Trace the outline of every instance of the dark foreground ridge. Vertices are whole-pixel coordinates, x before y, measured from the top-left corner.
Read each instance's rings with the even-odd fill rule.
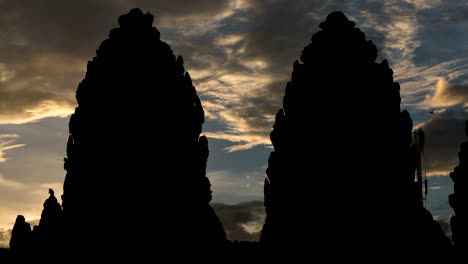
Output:
[[[119,18],[119,28],[113,29],[97,51],[97,56],[88,63],[86,76],[79,85],[76,95],[78,106],[69,121],[70,134],[65,161],[66,174],[61,207],[51,190],[44,207],[39,226],[32,229],[22,216],[18,216],[13,231],[10,252],[13,258],[42,257],[49,259],[60,255],[64,261],[122,258],[158,259],[169,254],[174,259],[223,253],[230,261],[249,256],[269,258],[295,251],[297,257],[321,260],[325,254],[328,260],[352,257],[341,253],[352,251],[355,256],[383,253],[387,256],[432,249],[442,252],[451,247],[439,225],[422,205],[421,182],[415,182],[419,148],[424,144],[422,131],[417,132],[417,141],[413,141],[413,124],[408,112],[400,109],[399,83],[394,82],[387,60],[376,63],[377,48],[342,12],[332,12],[320,26],[322,30],[312,35],[312,42],[304,48],[299,61],[294,63],[291,81],[287,84],[282,108],[277,114],[271,137],[274,149],[270,156],[265,183],[265,202],[267,217],[259,243],[227,241],[225,231],[209,203],[212,197],[206,170],[209,151],[207,137],[200,137],[204,120],[203,108],[189,75],[184,69],[182,57],[175,57],[170,47],[161,40],[158,30],[152,26],[153,16],[134,9]],[[466,229],[460,221],[465,218],[462,195],[456,190],[451,202],[458,216],[452,219],[456,243],[463,243]],[[461,164],[452,176],[457,186],[465,185],[457,173],[462,171],[465,160],[463,144],[460,159]]]

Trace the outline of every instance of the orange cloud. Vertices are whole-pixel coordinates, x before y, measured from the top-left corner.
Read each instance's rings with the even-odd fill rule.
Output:
[[[468,85],[450,85],[445,79],[441,78],[438,81],[434,89],[434,92],[432,96],[426,98],[425,102],[428,106],[433,107],[448,107],[463,103],[466,107],[468,104],[467,102],[468,98]]]

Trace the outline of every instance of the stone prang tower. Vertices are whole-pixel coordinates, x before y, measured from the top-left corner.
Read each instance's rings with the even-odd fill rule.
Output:
[[[93,60],[88,62],[86,75],[79,85],[76,94],[78,105],[70,119],[69,128],[70,132],[65,163],[66,175],[62,199],[65,225],[69,254],[80,255],[84,244],[87,254],[102,256],[127,254],[134,256],[156,255],[167,250],[207,246],[215,247],[224,244],[226,237],[223,227],[209,204],[212,198],[209,181],[205,172],[209,153],[207,138],[200,135],[204,118],[203,108],[189,74],[184,68],[182,56],[175,57],[169,45],[161,40],[159,31],[153,25],[153,15],[134,8],[128,14],[120,16],[118,20],[120,27],[111,30],[108,38],[102,42]]]
[[[362,255],[370,250],[388,250],[446,246],[448,242],[437,223],[423,206],[415,188],[416,150],[412,137],[412,121],[408,112],[400,109],[400,85],[393,80],[393,73],[386,59],[377,64],[377,48],[353,22],[340,12],[332,12],[320,26],[321,30],[312,35],[312,42],[303,49],[300,61],[294,62],[291,80],[287,83],[282,108],[278,111],[271,135],[274,150],[270,155],[265,183],[265,202],[267,217],[260,242],[267,248],[303,249],[312,254],[340,250],[352,250],[355,254]]]

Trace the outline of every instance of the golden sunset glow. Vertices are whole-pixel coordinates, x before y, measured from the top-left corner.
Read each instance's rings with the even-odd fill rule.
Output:
[[[379,51],[377,62],[387,59],[393,71],[394,80],[400,83],[401,109],[409,110],[415,127],[426,130],[427,144],[424,154],[424,165],[428,177],[434,181],[428,200],[434,205],[431,212],[441,219],[446,219],[452,212],[445,199],[452,188],[448,175],[457,164],[459,143],[466,140],[463,129],[464,120],[468,119],[468,36],[466,32],[468,25],[468,4],[462,1],[428,0],[338,1],[270,1],[236,0],[106,1],[85,0],[69,5],[47,0],[43,1],[5,1],[0,4],[0,93],[0,247],[8,247],[9,233],[18,214],[33,222],[39,219],[48,188],[53,188],[60,198],[65,173],[63,165],[68,137],[68,120],[77,105],[75,95],[80,81],[85,77],[87,62],[92,60],[101,42],[107,38],[110,30],[118,26],[117,17],[137,5],[144,11],[155,15],[154,25],[160,31],[162,40],[168,43],[176,56],[183,55],[185,71],[189,72],[204,109],[205,121],[202,134],[208,136],[210,153],[207,172],[213,187],[214,203],[221,207],[263,200],[263,183],[268,156],[272,148],[270,136],[276,113],[282,106],[285,87],[291,76],[294,60],[300,60],[301,53],[328,13],[340,9],[375,43]],[[257,211],[263,204],[249,205],[256,209],[253,219],[235,225],[254,237],[258,236],[263,219]],[[327,98],[330,108],[323,110],[333,112],[337,98]],[[132,143],[133,138],[125,138],[122,144]],[[337,122],[347,113],[341,113],[335,117]],[[311,104],[325,98],[310,98]],[[160,109],[162,115],[169,109]]]

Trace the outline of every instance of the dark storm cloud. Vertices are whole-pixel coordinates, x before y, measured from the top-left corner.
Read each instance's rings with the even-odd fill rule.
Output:
[[[365,14],[377,14],[375,23],[380,25],[387,24],[391,18],[383,14],[384,3],[380,1],[341,1],[337,0],[331,1],[320,0],[310,1],[296,1],[293,6],[290,1],[284,0],[278,0],[274,1],[253,1],[253,7],[250,13],[250,17],[251,24],[247,32],[247,37],[246,56],[253,57],[261,57],[267,61],[269,66],[268,71],[288,77],[292,70],[292,65],[295,59],[299,59],[303,47],[309,44],[312,34],[320,30],[319,23],[325,20],[327,15],[331,12],[339,10],[344,12],[350,20],[355,20],[356,26],[360,28],[365,32],[369,39],[376,43],[379,49],[383,48],[383,35],[370,28]]]
[[[132,8],[139,7],[145,12],[150,12],[156,16],[162,18],[174,16],[209,16],[217,13],[228,7],[228,0],[220,1],[198,0],[189,2],[180,0],[164,1],[153,1],[149,0],[139,1],[121,1],[117,0],[111,1],[98,0],[66,1],[55,0],[37,1],[21,0],[17,1],[1,1],[0,6],[0,16],[2,21],[0,31],[4,33],[2,38],[11,44],[31,46],[37,51],[50,50],[83,56],[91,56],[98,44],[106,37],[109,30],[117,26],[117,17],[127,12]]]
[[[27,122],[50,116],[64,116],[73,110],[74,104],[74,92],[79,82],[84,76],[86,61],[92,59],[100,42],[106,38],[110,29],[118,26],[117,21],[118,16],[125,13],[130,9],[139,6],[156,15],[158,21],[166,21],[178,16],[180,24],[191,17],[208,18],[224,11],[229,5],[229,1],[214,1],[202,0],[189,2],[180,0],[168,1],[104,1],[100,0],[66,1],[53,0],[41,1],[0,1],[0,123],[18,123]]]
[[[9,76],[0,81],[0,123],[19,123],[26,122],[49,116],[64,116],[74,108],[74,91],[85,70],[86,60],[91,58],[99,39],[106,37],[106,32],[115,21],[104,15],[108,11],[115,12],[112,6],[108,6],[102,1],[79,1],[69,2],[50,0],[48,1],[1,1],[0,6],[0,62],[3,66],[0,71],[8,72]]]
[[[74,89],[82,75],[76,66],[73,70],[67,69],[69,67],[60,68],[60,62],[63,62],[64,58],[52,58],[52,56],[45,55],[44,57],[37,57],[31,58],[26,61],[18,61],[7,63],[12,71],[12,78],[4,81],[0,81],[0,123],[21,123],[33,121],[42,118],[50,116],[59,116],[63,117],[69,114],[75,105],[74,98]],[[46,61],[52,63],[39,68],[37,64],[41,64]],[[24,64],[24,66],[18,66],[18,64]]]
[[[173,1],[161,0],[136,0],[132,1],[120,1],[122,6],[123,4],[127,8],[131,8],[138,7],[142,9],[156,10],[156,16],[160,15],[165,17],[172,16],[188,16],[192,15],[197,16],[207,16],[214,15],[218,13],[223,11],[228,8],[231,1],[227,0],[197,0],[193,1],[177,0]]]
[[[257,2],[250,14],[250,21],[252,21],[246,36],[247,42],[245,56],[266,60],[268,66],[267,70],[273,74],[282,76],[283,79],[288,77],[291,71],[292,64],[296,58],[298,58],[303,47],[308,44],[311,36],[311,32],[318,27],[319,21],[310,15],[307,14],[326,1],[300,1],[300,4],[291,5],[290,1],[278,0],[280,1],[263,1]],[[322,14],[319,20],[324,20],[326,15]]]
[[[278,107],[281,106],[283,98],[285,86],[285,81],[276,81],[278,82],[273,82],[267,85],[254,96],[245,96],[243,97],[245,104],[243,108],[238,110],[238,117],[245,120],[254,128],[264,128],[257,130],[257,133],[261,133],[268,136],[273,124],[271,117],[278,111]]]
[[[219,217],[230,240],[249,241],[259,241],[260,233],[264,223],[265,217],[264,207],[262,201],[252,201],[250,202],[246,202],[233,205],[221,204],[214,204],[212,205],[218,216]]]
[[[116,5],[111,2],[99,1],[78,1],[68,2],[56,0],[38,1],[33,1],[21,0],[19,1],[2,1],[0,6],[2,22],[1,31],[8,33],[4,37],[8,44],[16,46],[21,46],[30,49],[35,53],[40,52],[46,52],[52,50],[56,52],[70,54],[89,55],[89,50],[98,44],[96,41],[105,36],[106,32],[111,26],[115,25],[115,21],[108,18],[114,18],[118,10]]]
[[[468,119],[468,114],[463,110],[448,110],[444,112],[438,112],[425,124],[423,126],[426,138],[425,157],[425,166],[429,174],[441,174],[448,175],[448,172],[452,171],[455,166],[458,165],[458,153],[460,144],[467,140],[465,133],[465,120]]]
[[[438,5],[432,8],[422,9],[417,14],[419,23],[425,28],[418,34],[421,41],[421,46],[417,48],[415,60],[416,65],[433,65],[445,61],[460,58],[460,55],[468,54],[468,47],[466,44],[468,40],[466,29],[468,26],[468,6],[465,1],[445,0]],[[433,52],[437,49],[437,53]]]

